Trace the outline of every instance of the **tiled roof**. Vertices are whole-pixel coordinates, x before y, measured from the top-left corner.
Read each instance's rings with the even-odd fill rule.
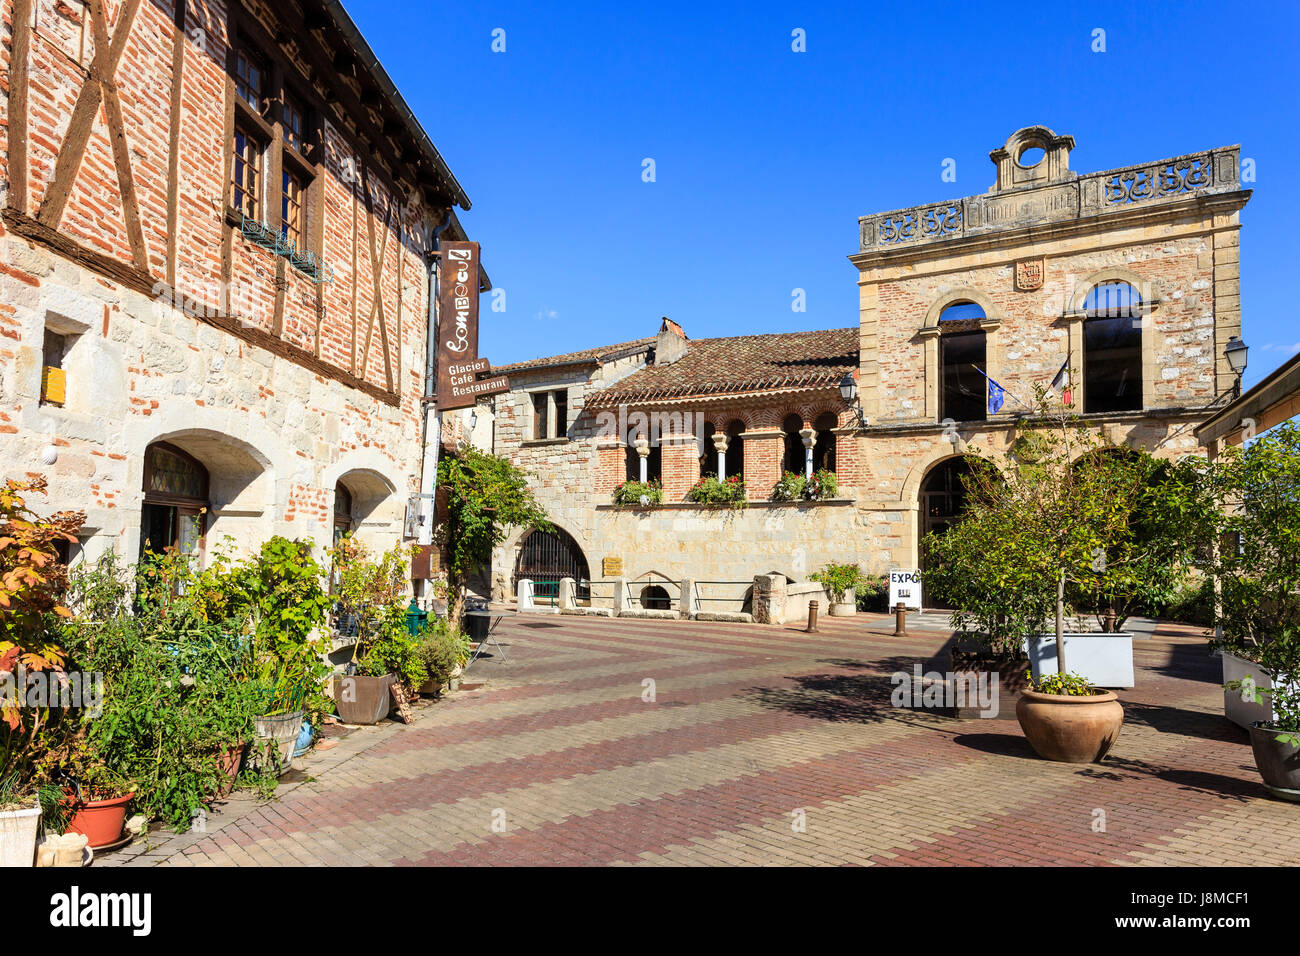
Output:
[[[603,406],[667,398],[720,395],[768,389],[838,385],[845,372],[858,368],[859,328],[852,328],[689,340],[685,354],[672,364],[647,366],[592,396],[587,406]]]
[[[653,346],[657,339],[650,337],[617,344],[604,346],[553,356],[543,357],[494,368],[493,373],[506,373],[577,364],[596,364]]]

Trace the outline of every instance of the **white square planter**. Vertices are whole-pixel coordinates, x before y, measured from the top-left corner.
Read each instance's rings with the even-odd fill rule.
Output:
[[[1276,717],[1269,696],[1265,695],[1265,703],[1256,703],[1253,699],[1243,700],[1240,690],[1224,689],[1225,716],[1234,723],[1246,729],[1256,720],[1274,724]],[[1224,684],[1250,677],[1259,690],[1270,690],[1273,686],[1272,680],[1257,664],[1225,652],[1222,656],[1223,678]]]
[[[1134,686],[1133,641],[1131,633],[1067,633],[1063,635],[1067,672],[1080,675],[1096,687],[1128,689]],[[1058,668],[1055,634],[1032,635],[1024,644],[1034,678],[1056,673]]]

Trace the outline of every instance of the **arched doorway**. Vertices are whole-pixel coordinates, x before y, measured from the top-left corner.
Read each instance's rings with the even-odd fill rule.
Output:
[[[145,449],[143,499],[141,521],[140,553],[162,554],[170,549],[180,554],[198,558],[202,551],[209,501],[209,473],[198,460],[174,445],[164,442],[156,442]]]
[[[516,590],[520,579],[533,580],[535,600],[553,603],[557,600],[560,579],[571,576],[575,581],[576,599],[583,601],[590,600],[590,574],[588,564],[581,549],[571,535],[557,527],[553,532],[533,530],[526,535],[521,544],[511,587]]]
[[[979,466],[985,465],[980,459],[967,456],[956,456],[944,460],[933,467],[922,482],[919,494],[918,553],[919,566],[923,571],[926,566],[925,537],[931,533],[941,535],[961,518],[967,507],[967,494],[965,479]]]

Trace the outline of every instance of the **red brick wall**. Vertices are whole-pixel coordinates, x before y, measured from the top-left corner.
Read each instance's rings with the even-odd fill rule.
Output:
[[[119,92],[135,193],[147,252],[147,272],[160,282],[166,278],[170,103],[174,83],[181,83],[176,287],[215,307],[222,299],[222,255],[227,182],[226,105],[227,5],[219,0],[188,3],[181,75],[172,77],[173,13],[169,0],[143,0],[130,30],[114,79]],[[286,263],[283,267],[285,289],[280,338],[306,356],[316,355],[333,367],[386,390],[385,358],[378,314],[370,318],[375,289],[367,219],[374,223],[374,246],[382,262],[381,279],[389,371],[408,414],[415,414],[421,392],[426,283],[418,243],[406,227],[414,227],[406,193],[389,185],[379,157],[360,150],[328,114],[323,120],[323,172],[310,200],[309,218],[320,220],[323,242],[318,250],[334,271],[334,281],[324,287],[324,313],[318,316],[316,284]],[[82,66],[68,55],[79,52],[79,6],[35,0],[39,27],[30,34],[27,209],[35,217],[45,197],[95,45],[88,40]],[[58,230],[87,249],[133,264],[120,187],[103,106],[95,121]],[[243,239],[234,229],[231,250],[232,309],[251,327],[273,333],[276,272],[281,259]],[[110,37],[116,33],[122,2],[107,3]],[[373,213],[367,212],[361,179],[352,172],[367,168]],[[3,0],[5,25],[12,25],[13,1]],[[274,20],[269,7],[254,11],[267,23]],[[2,130],[8,162],[8,125]],[[6,29],[5,58],[13,43]],[[311,89],[304,77],[296,77],[298,86]]]
[[[687,492],[700,478],[700,469],[698,445],[693,441],[680,440],[671,442],[666,442],[661,445],[662,477],[665,501],[672,502],[684,501]]]

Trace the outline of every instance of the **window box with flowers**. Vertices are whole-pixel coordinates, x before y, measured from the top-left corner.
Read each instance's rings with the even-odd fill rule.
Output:
[[[702,478],[688,491],[685,497],[685,501],[708,505],[720,505],[725,504],[737,509],[746,507],[747,501],[746,487],[743,477],[737,475],[721,480],[714,476],[710,475]]]
[[[616,506],[639,506],[646,507],[661,504],[663,500],[662,486],[660,480],[651,480],[647,482],[634,481],[630,480],[617,485],[614,489],[612,494],[613,502]]]
[[[770,497],[772,501],[783,502],[808,501],[817,501],[835,498],[838,493],[838,483],[834,473],[825,469],[820,469],[809,478],[787,470],[774,486]]]

